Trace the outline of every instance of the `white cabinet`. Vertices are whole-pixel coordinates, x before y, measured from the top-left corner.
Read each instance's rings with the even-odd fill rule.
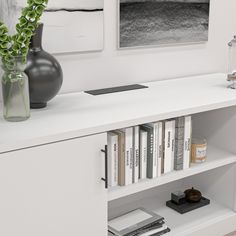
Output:
[[[4,154],[0,154],[0,235],[5,236],[94,236],[105,236],[107,232],[107,192],[101,179],[103,175],[104,155],[101,151],[106,143],[106,133],[54,143],[12,152]]]
[[[128,211],[142,206],[164,216],[167,224],[172,229],[168,236],[196,236],[200,235],[217,236],[222,236],[236,229],[236,97],[236,91],[227,89],[226,74],[213,74],[186,78],[153,82],[145,84],[149,88],[142,90],[137,90],[99,96],[91,96],[83,92],[57,96],[47,109],[32,111],[31,118],[25,122],[14,123],[6,122],[0,119],[0,236],[107,236],[107,220]],[[208,144],[207,161],[200,165],[192,164],[190,169],[168,173],[156,179],[146,179],[134,184],[122,187],[115,187],[107,191],[101,177],[104,177],[105,156],[101,151],[106,144],[108,131],[176,117],[185,115],[192,115],[193,121],[193,134],[207,139]],[[179,190],[184,190],[193,186],[202,191],[203,195],[211,200],[210,205],[187,214],[181,215],[166,207],[166,201],[170,199],[170,193]]]

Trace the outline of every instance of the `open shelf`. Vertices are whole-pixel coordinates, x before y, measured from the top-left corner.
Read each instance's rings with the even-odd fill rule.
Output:
[[[222,236],[235,230],[236,221],[235,200],[235,191],[234,180],[236,176],[236,164],[227,165],[202,173],[177,180],[173,182],[132,195],[117,199],[108,203],[108,219],[111,219],[125,213],[138,208],[143,207],[165,218],[165,222],[171,230],[171,232],[165,235],[172,236],[197,236],[201,235]],[[183,191],[193,187],[201,191],[204,197],[210,199],[210,204],[192,211],[185,214],[180,214],[174,210],[166,206],[166,201],[170,200],[172,192],[179,191]],[[218,153],[221,155],[222,151]],[[195,166],[192,167],[194,170]]]
[[[197,232],[205,228],[218,223],[222,221],[231,219],[236,220],[236,213],[230,209],[216,202],[211,200],[211,204],[206,206],[190,212],[182,215],[171,209],[165,206],[165,203],[168,198],[162,198],[152,197],[141,201],[137,201],[136,205],[139,207],[141,206],[154,212],[164,217],[166,223],[171,230],[171,232],[165,235],[172,236],[179,236],[192,235],[192,233]],[[196,234],[199,235],[201,234]]]
[[[108,201],[116,200],[117,199],[146,190],[175,181],[181,179],[194,175],[214,169],[220,167],[231,164],[236,162],[236,155],[213,146],[208,146],[207,162],[200,164],[191,164],[191,167],[188,169],[180,171],[174,171],[170,173],[161,176],[161,177],[153,179],[148,179],[142,180],[137,183],[126,186],[120,187],[116,187],[109,189],[108,196]]]

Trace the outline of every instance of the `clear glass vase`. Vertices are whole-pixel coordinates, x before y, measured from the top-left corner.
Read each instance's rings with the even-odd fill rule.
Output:
[[[230,41],[228,45],[229,47],[229,57],[228,74],[228,79],[227,79],[230,83],[229,88],[236,89],[236,36],[234,36],[234,38]]]
[[[4,72],[2,76],[2,81],[1,79],[2,84],[3,106],[3,113],[4,119],[8,121],[15,122],[27,120],[30,116],[29,88],[28,83],[28,77],[24,72],[26,64],[24,59],[20,56],[14,57],[9,61],[1,64]]]

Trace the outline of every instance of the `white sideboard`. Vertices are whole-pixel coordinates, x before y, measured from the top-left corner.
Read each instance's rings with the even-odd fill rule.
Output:
[[[30,120],[18,123],[10,123],[0,120],[0,235],[9,236],[80,236],[107,236],[107,220],[130,209],[142,206],[148,208],[165,217],[166,222],[171,229],[169,236],[197,236],[201,235],[222,236],[236,229],[236,90],[227,89],[226,74],[211,74],[171,80],[145,83],[150,88],[146,89],[98,96],[94,96],[83,93],[77,93],[58,96],[46,109],[32,111],[32,116]],[[103,151],[107,142],[107,131],[180,116],[192,114],[193,120],[193,133],[207,138],[209,146],[207,163],[199,165],[192,165],[190,169],[181,171],[176,171],[151,180],[147,179],[135,184],[123,187],[118,187],[107,190],[101,178],[104,178],[104,171],[105,155]],[[170,199],[170,192],[191,186],[199,188],[203,194],[211,199],[211,205],[183,215],[178,214],[165,206],[165,201]]]

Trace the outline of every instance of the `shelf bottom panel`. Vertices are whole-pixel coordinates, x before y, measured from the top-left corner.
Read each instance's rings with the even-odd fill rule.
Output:
[[[161,206],[157,206],[155,199],[152,199],[145,207],[153,210],[157,213],[163,216],[166,220],[167,225],[172,229],[170,235],[177,236],[181,236],[188,235],[208,227],[211,225],[215,225],[223,220],[230,218],[236,215],[232,210],[221,205],[213,201],[211,201],[210,205],[200,208],[188,213],[182,215],[175,211],[163,205]]]

